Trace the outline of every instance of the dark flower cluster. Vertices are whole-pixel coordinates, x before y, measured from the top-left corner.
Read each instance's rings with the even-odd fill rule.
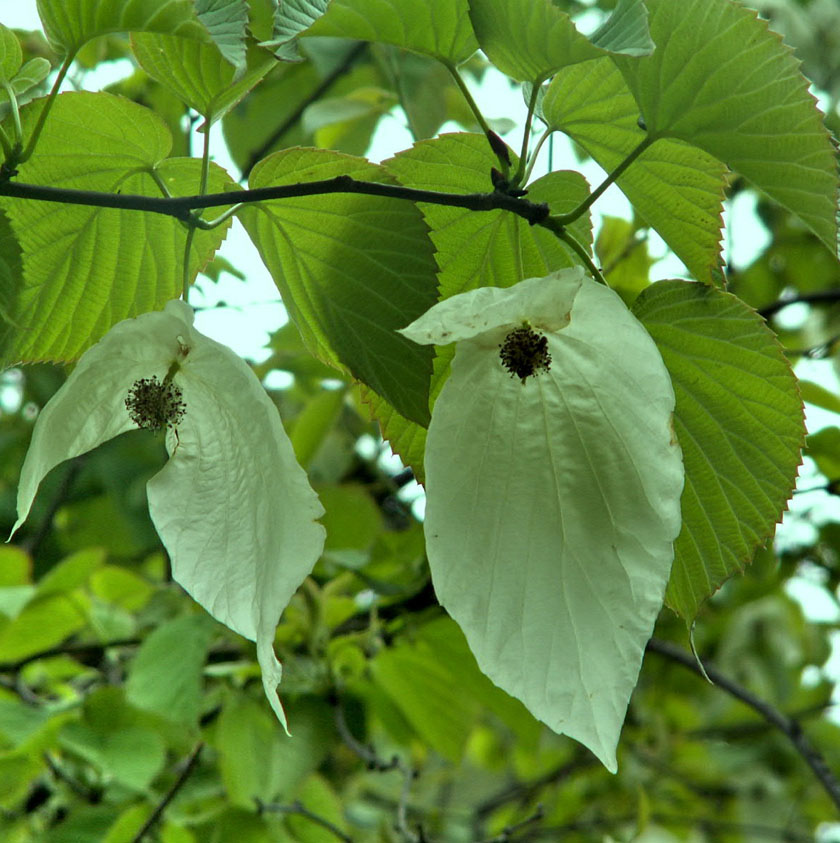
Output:
[[[175,429],[185,414],[186,406],[182,399],[182,390],[170,381],[160,382],[156,376],[135,381],[125,400],[125,405],[131,419],[139,428],[161,430],[167,427]]]
[[[514,376],[519,377],[524,385],[528,377],[536,375],[540,371],[549,371],[551,362],[551,357],[548,351],[548,342],[545,336],[535,332],[530,326],[524,325],[511,331],[500,346],[500,356],[503,366]]]

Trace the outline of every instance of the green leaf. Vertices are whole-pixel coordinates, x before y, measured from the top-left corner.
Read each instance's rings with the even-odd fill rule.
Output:
[[[704,599],[751,560],[756,549],[771,537],[793,488],[804,435],[803,409],[795,378],[777,340],[760,316],[733,295],[703,285],[678,281],[661,281],[643,290],[632,309],[656,342],[671,376],[677,398],[674,427],[683,452],[687,480],[682,500],[683,529],[675,545],[674,566],[666,598],[669,605],[690,622]]]
[[[166,750],[163,738],[153,729],[140,724],[138,713],[125,703],[122,689],[108,687],[95,690],[85,699],[82,721],[65,723],[61,733],[61,743],[64,749],[79,755],[99,767],[107,779],[112,779],[135,791],[144,791],[160,770],[165,760]]]
[[[246,0],[195,0],[196,15],[209,32],[214,43],[226,60],[236,68],[238,74],[243,73],[246,63],[246,33],[248,22],[248,5]]]
[[[836,427],[827,427],[807,437],[807,455],[815,461],[818,469],[831,483],[840,480],[840,430]]]
[[[167,719],[189,727],[196,727],[202,704],[202,674],[214,626],[202,614],[174,619],[155,628],[143,642],[130,665],[125,687],[127,701],[139,709],[156,713]]]
[[[293,61],[298,55],[294,39],[300,36],[333,36],[392,44],[401,48],[431,56],[452,64],[458,64],[469,58],[478,48],[469,19],[466,0],[427,0],[421,4],[411,0],[285,0],[276,11],[273,39],[265,45],[276,48],[278,57]]]
[[[229,63],[215,45],[176,36],[142,33],[132,36],[132,46],[138,62],[145,71],[205,118],[206,122],[199,128],[204,129],[222,117],[258,83],[275,66],[276,61],[270,53],[252,45],[238,70]]]
[[[15,76],[20,68],[23,61],[23,56],[19,40],[14,32],[0,23],[0,82],[10,82]]]
[[[433,304],[437,295],[431,244],[421,214],[411,202],[356,194],[331,194],[270,201],[241,208],[239,215],[280,290],[284,302],[310,351],[329,364],[345,368],[391,403],[401,414],[423,425],[429,420],[428,387],[431,371],[431,351],[418,347],[395,332]],[[274,154],[253,169],[250,182],[252,188],[325,179],[345,174],[361,180],[393,182],[386,170],[361,159],[324,150],[294,149]]]
[[[569,16],[549,0],[469,0],[470,15],[481,49],[500,70],[517,80],[538,84],[564,67],[612,53],[633,56],[649,55],[655,49],[647,28],[647,11],[642,0],[620,0],[609,20],[589,38],[578,32]]]
[[[580,259],[550,232],[504,211],[477,212],[427,203],[418,203],[429,226],[438,268],[440,299],[481,286],[509,286],[528,276],[540,276],[561,268],[576,265]],[[384,162],[383,166],[407,187],[458,193],[486,192],[492,189],[489,172],[498,162],[483,135],[456,133],[422,142]],[[422,456],[426,431],[371,400],[372,409],[393,449],[419,478],[423,477]],[[529,200],[549,202],[554,213],[564,213],[576,207],[590,194],[585,179],[577,172],[556,171],[529,184]],[[590,214],[584,214],[570,226],[570,231],[587,247],[592,241]],[[451,353],[440,349],[434,367],[433,383],[439,389],[447,375]],[[432,403],[437,392],[432,388]]]
[[[646,222],[658,232],[697,279],[703,281],[722,281],[720,246],[726,168],[708,153],[675,139],[665,138],[656,141],[617,179],[617,183]],[[639,108],[612,59],[604,58],[562,69],[550,83],[543,100],[543,115],[550,128],[562,130],[575,140],[608,172],[613,171],[646,137],[637,124]]]
[[[343,389],[326,389],[309,400],[295,420],[294,425],[290,431],[290,438],[297,460],[304,468],[308,467],[327,435],[336,423],[344,405],[345,393]]]
[[[0,662],[15,662],[58,645],[68,637],[86,626],[88,619],[89,603],[77,595],[56,594],[43,597],[35,597],[27,603],[19,614],[12,620],[4,625],[0,625]]]
[[[428,642],[414,638],[410,641],[405,640],[393,647],[381,650],[369,664],[375,685],[389,697],[424,742],[446,759],[455,763],[461,762],[467,739],[481,712],[479,701],[463,692],[459,676],[453,672],[452,667]]]
[[[224,706],[215,735],[215,743],[220,755],[221,776],[231,802],[253,811],[255,796],[267,802],[290,798],[304,779],[318,767],[329,750],[334,733],[332,712],[322,701],[309,698],[298,699],[293,708],[295,735],[290,739],[277,732],[276,726],[253,700],[238,693],[230,696]]]
[[[120,319],[159,307],[181,292],[185,233],[181,223],[164,215],[44,202],[3,199],[1,204],[22,250],[23,271],[5,300],[9,321],[0,324],[0,362],[75,359]],[[37,154],[19,168],[21,181],[60,187],[161,196],[161,191],[152,174],[161,180],[173,195],[191,195],[199,190],[201,162],[193,159],[166,159],[171,141],[168,130],[152,112],[121,97],[103,93],[66,93],[58,96],[40,139]],[[228,223],[212,230],[196,232],[190,256],[191,278],[208,262],[226,234]],[[235,185],[223,169],[211,166],[210,191],[233,190]],[[30,131],[44,104],[40,99],[23,110],[24,132]]]
[[[49,41],[60,54],[74,54],[81,46],[94,37],[115,32],[137,32],[142,31],[174,34],[208,41],[210,36],[198,20],[192,0],[110,0],[104,3],[100,0],[37,0],[39,14]]]
[[[141,423],[152,426],[148,410],[128,416],[126,397],[138,390],[141,379],[162,381],[169,371],[172,387],[183,404],[183,417],[157,421],[157,427],[168,422],[167,447],[171,459],[147,484],[150,515],[172,561],[173,577],[215,618],[256,644],[265,692],[280,722],[286,722],[276,691],[282,672],[272,647],[279,616],[304,578],[310,573],[323,548],[324,530],[315,520],[323,511],[292,451],[274,405],[248,366],[232,351],[197,332],[192,326],[193,312],[183,301],[172,301],[163,313],[153,312],[120,323],[82,357],[74,370],[38,416],[18,487],[18,527],[25,520],[41,480],[56,464],[85,452]]]
[[[793,53],[754,11],[727,0],[648,0],[651,34],[659,46],[652,56],[636,60],[614,57],[637,101],[649,132],[655,137],[675,137],[699,147],[737,171],[787,209],[798,215],[832,252],[837,254],[837,208],[838,178],[834,147]]]
[[[480,286],[509,286],[525,277],[540,275],[579,263],[579,259],[550,232],[538,226],[531,226],[522,218],[501,210],[481,212],[426,203],[418,203],[429,226],[437,263],[441,299]],[[411,148],[384,162],[383,166],[407,187],[458,193],[490,192],[490,169],[498,163],[483,135],[456,133],[417,143]],[[536,202],[549,201],[553,213],[563,213],[576,207],[590,194],[585,179],[577,172],[556,171],[530,184],[528,198]],[[587,247],[592,241],[590,217],[586,213],[569,227]]]
[[[595,246],[595,252],[605,277],[611,288],[616,290],[628,306],[650,282],[649,275],[650,268],[656,261],[649,255],[645,239],[639,236],[635,226],[628,221],[618,217],[604,215]]]
[[[809,381],[799,379],[799,386],[802,399],[807,403],[835,413],[840,413],[840,397],[834,392],[825,388],[819,384]]]
[[[427,501],[424,528],[434,587],[440,602],[461,627],[482,671],[554,730],[583,742],[613,772],[616,768],[615,751],[624,715],[664,594],[680,524],[679,501],[683,483],[682,460],[670,426],[674,397],[668,373],[652,340],[615,293],[574,269],[527,280],[507,289],[483,288],[444,300],[404,331],[420,342],[457,341],[452,371],[435,405],[427,437],[425,460]],[[540,333],[550,358],[544,371],[531,371],[514,379],[501,363],[499,349],[524,322]]]

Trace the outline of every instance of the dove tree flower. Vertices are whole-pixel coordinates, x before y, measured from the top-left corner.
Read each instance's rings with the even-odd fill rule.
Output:
[[[321,554],[325,529],[316,521],[324,512],[296,458],[276,408],[249,367],[232,351],[193,328],[193,311],[184,301],[169,301],[162,312],[153,312],[120,322],[82,356],[72,374],[39,414],[21,476],[17,501],[18,518],[13,533],[25,521],[41,481],[53,467],[137,426],[165,429],[169,461],[146,485],[151,517],[171,559],[173,576],[213,617],[256,644],[266,696],[285,729],[286,719],[276,691],[283,672],[273,650],[274,633],[282,611]]]
[[[615,772],[617,742],[647,641],[663,601],[680,524],[680,497],[684,480],[681,452],[671,427],[675,400],[670,377],[652,339],[615,293],[590,279],[578,267],[523,281],[509,288],[481,288],[445,299],[401,331],[423,345],[457,343],[451,372],[433,408],[425,452],[427,504],[424,524],[428,556],[437,597],[463,630],[482,670],[549,726],[582,742]]]

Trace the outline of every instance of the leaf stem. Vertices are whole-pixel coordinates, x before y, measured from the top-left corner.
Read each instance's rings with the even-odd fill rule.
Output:
[[[20,118],[19,108],[15,92],[12,86],[8,81],[4,80],[3,86],[9,98],[14,130],[14,148],[19,150],[22,144],[22,128]]]
[[[647,135],[628,155],[581,204],[570,212],[558,216],[558,221],[563,225],[567,225],[582,216],[600,197],[654,141],[653,137]]]
[[[492,130],[478,107],[465,82],[455,67],[451,62],[441,60],[464,97],[475,118],[485,135],[489,135]]]
[[[527,184],[529,180],[540,151],[544,143],[552,135],[552,130],[547,129],[539,138],[535,145],[527,164],[525,172],[523,176],[523,182]]]
[[[200,740],[187,758],[183,770],[144,824],[132,839],[131,843],[140,843],[148,833],[160,819],[163,813],[191,774],[197,763],[204,744]]]
[[[523,138],[518,169],[511,181],[512,186],[520,186],[523,182],[525,176],[531,127],[539,93],[543,79],[536,80],[532,88],[524,129]]]
[[[183,278],[182,299],[188,303],[190,280],[190,255],[195,235],[196,229],[199,225],[200,213],[191,213],[187,221],[188,229],[186,234],[183,261]],[[202,152],[198,196],[206,195],[209,178],[210,156],[210,127],[212,116],[209,112],[205,117],[205,127]]]
[[[550,215],[541,225],[551,231],[561,240],[565,243],[576,253],[595,280],[607,286],[608,286],[603,274],[599,268],[595,265],[586,249],[568,229],[564,225],[559,222],[561,215]]]
[[[16,163],[24,163],[31,157],[63,81],[75,57],[75,50],[66,56],[61,66],[34,128],[25,148],[18,158]]]
[[[13,154],[13,147],[4,129],[0,125],[0,147],[2,147],[4,159],[4,163],[9,164],[12,162]]]

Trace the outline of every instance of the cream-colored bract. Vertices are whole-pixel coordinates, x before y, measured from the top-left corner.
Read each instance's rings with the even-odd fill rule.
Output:
[[[155,376],[162,382],[174,361],[180,365],[172,380],[181,391],[186,410],[177,432],[167,431],[168,463],[146,485],[151,517],[172,561],[173,577],[216,619],[255,643],[267,697],[285,729],[287,723],[276,690],[283,671],[273,652],[274,631],[284,608],[321,554],[325,530],[316,520],[324,511],[295,455],[275,407],[249,367],[231,350],[194,330],[192,309],[182,301],[171,301],[164,309],[121,322],[83,355],[70,377],[39,414],[19,484],[17,529],[26,518],[42,478],[58,463],[86,452],[113,437],[135,427],[125,407],[125,398],[134,381]]]
[[[422,342],[444,343],[459,337],[451,373],[434,407],[425,452],[427,504],[424,529],[437,597],[462,628],[482,670],[553,729],[581,741],[615,772],[618,738],[646,645],[663,600],[680,526],[680,498],[684,477],[681,453],[670,426],[675,400],[670,378],[653,340],[614,292],[573,270],[564,270],[541,279],[528,279],[506,290],[481,289],[454,296],[437,305],[403,332]],[[504,369],[499,358],[499,331],[525,321],[544,330],[552,363],[523,382]]]

